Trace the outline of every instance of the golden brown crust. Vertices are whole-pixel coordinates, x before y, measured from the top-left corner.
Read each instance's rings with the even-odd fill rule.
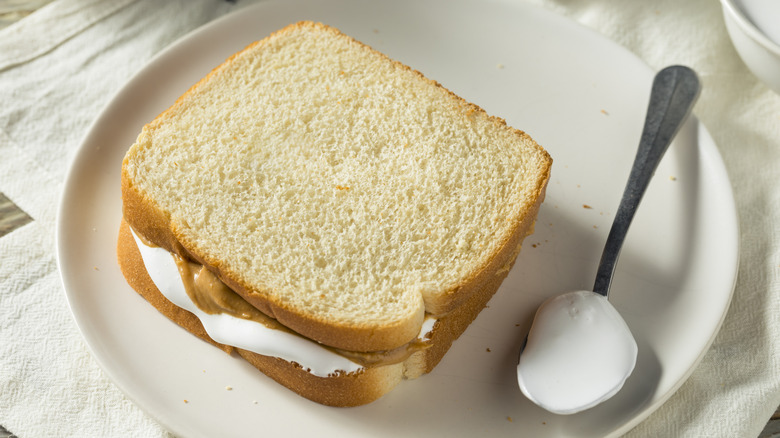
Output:
[[[403,379],[403,363],[372,368],[364,368],[359,372],[324,378],[316,376],[282,359],[260,355],[247,350],[237,349],[238,353],[252,365],[277,382],[304,397],[321,404],[337,407],[352,407],[371,403],[390,391]]]
[[[135,188],[125,168],[129,153],[123,164],[122,181],[123,215],[136,232],[149,241],[179,255],[196,261],[206,266],[235,291],[260,310],[298,333],[322,343],[341,349],[357,351],[371,351],[392,349],[408,343],[419,332],[423,319],[422,309],[407,319],[397,321],[394,325],[368,326],[340,324],[315,315],[304,314],[275,298],[273,294],[253,289],[251,285],[243,283],[236,274],[224,269],[219,261],[198,252],[194,244],[187,242],[166,213],[155,205],[153,201]],[[546,151],[534,143],[541,157],[540,163],[542,167],[535,189],[538,195],[537,201],[528,211],[520,212],[515,228],[497,253],[460,285],[444,293],[434,302],[426,303],[426,311],[438,315],[446,315],[465,302],[514,262],[522,240],[528,232],[541,202],[549,175],[551,160]],[[483,109],[464,100],[439,84],[407,66],[338,31],[320,23],[300,22],[288,26],[272,34],[266,39],[253,43],[232,56],[202,79],[177,100],[172,107],[162,113],[144,129],[139,138],[161,123],[185,103],[185,97],[196,90],[220,70],[226,67],[244,52],[266,43],[274,37],[299,27],[313,27],[347,39],[391,62],[399,68],[413,72],[422,80],[446,92],[468,114],[480,113],[502,129],[509,129],[518,136],[518,141],[534,141],[523,132],[507,126],[503,119],[487,115]]]

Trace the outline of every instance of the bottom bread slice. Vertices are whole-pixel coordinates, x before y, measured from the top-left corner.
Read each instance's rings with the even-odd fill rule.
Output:
[[[314,375],[295,363],[218,343],[210,338],[200,321],[195,315],[171,303],[157,288],[147,272],[140,252],[128,224],[123,219],[119,231],[117,252],[120,268],[129,285],[161,313],[188,331],[228,353],[236,352],[264,374],[303,397],[325,405],[343,407],[363,405],[372,402],[390,391],[402,380],[415,378],[432,370],[439,363],[456,339],[460,336],[493,296],[510,270],[502,269],[477,289],[471,297],[452,312],[438,318],[429,335],[429,347],[416,352],[402,362],[385,365],[365,367],[358,371],[323,377]]]

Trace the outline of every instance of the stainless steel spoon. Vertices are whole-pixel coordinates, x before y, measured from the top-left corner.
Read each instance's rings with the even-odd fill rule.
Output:
[[[684,66],[671,66],[660,71],[654,78],[644,127],[636,157],[601,258],[593,290],[572,292],[555,297],[545,302],[539,309],[518,361],[518,384],[525,395],[537,404],[554,413],[569,414],[593,407],[617,393],[634,369],[637,353],[636,344],[625,322],[607,300],[618,257],[633,217],[656,169],[671,142],[690,113],[700,91],[700,85],[696,73]]]

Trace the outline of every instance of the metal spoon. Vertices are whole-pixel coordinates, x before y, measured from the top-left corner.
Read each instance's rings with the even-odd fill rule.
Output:
[[[593,291],[576,291],[551,298],[539,308],[530,332],[522,348],[518,363],[518,384],[525,395],[533,402],[554,413],[569,414],[593,407],[617,393],[634,369],[638,349],[629,329],[617,311],[607,300],[619,253],[637,208],[661,159],[691,111],[700,91],[700,85],[695,72],[685,66],[671,66],[660,71],[654,79],[644,127],[636,157],[599,264]]]

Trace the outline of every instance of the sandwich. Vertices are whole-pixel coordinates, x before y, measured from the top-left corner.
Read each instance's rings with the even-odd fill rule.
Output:
[[[493,296],[515,262],[524,238],[532,232],[553,163],[548,153],[528,135],[457,96],[437,82],[322,23],[302,22],[287,26],[229,57],[144,127],[122,162],[121,181],[123,213],[118,238],[118,263],[129,285],[170,320],[229,353],[235,352],[267,376],[308,399],[330,406],[355,406],[373,402],[401,382],[430,372]]]

